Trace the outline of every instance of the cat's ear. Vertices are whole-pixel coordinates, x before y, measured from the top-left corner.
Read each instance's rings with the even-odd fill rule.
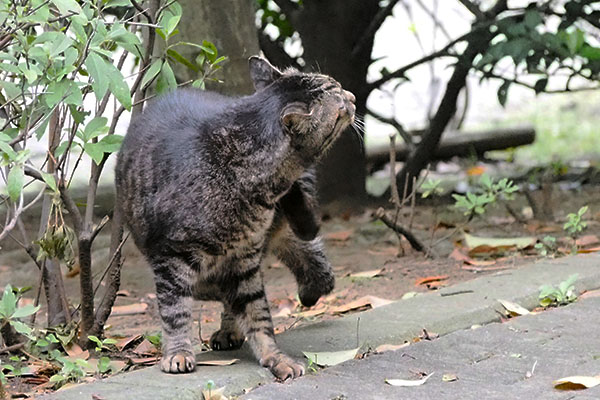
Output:
[[[284,127],[291,129],[295,127],[300,128],[310,120],[312,116],[312,112],[310,112],[307,105],[303,103],[299,102],[294,102],[285,106],[281,113],[281,121]]]
[[[269,85],[276,80],[282,76],[282,73],[265,59],[257,56],[253,56],[249,58],[250,75],[256,90],[260,90]]]

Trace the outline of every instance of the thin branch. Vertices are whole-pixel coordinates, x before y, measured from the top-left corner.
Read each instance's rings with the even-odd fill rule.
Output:
[[[483,20],[486,18],[485,15],[477,5],[469,0],[457,0],[475,16],[477,20]]]
[[[394,231],[404,236],[412,247],[416,250],[427,254],[431,254],[430,250],[411,232],[407,229],[401,225],[392,221],[386,214],[383,208],[376,209],[374,216],[383,222],[387,226]]]
[[[392,14],[393,9],[395,5],[400,1],[398,0],[390,0],[386,7],[381,8],[374,17],[371,21],[369,25],[366,30],[354,46],[351,53],[351,57],[354,57],[361,53],[367,45],[368,43],[372,42],[375,35],[387,17]]]
[[[449,53],[449,50],[458,43],[467,40],[479,30],[475,29],[453,40],[441,49],[404,66],[395,71],[388,74],[367,85],[370,90],[376,89],[384,83],[395,78],[403,78],[408,71],[418,66],[437,58],[443,57],[456,56]]]
[[[389,118],[385,117],[371,109],[367,109],[367,114],[373,117],[379,121],[390,125],[397,131],[404,141],[410,152],[414,149],[414,145],[411,134],[407,132],[401,124],[394,118]]]

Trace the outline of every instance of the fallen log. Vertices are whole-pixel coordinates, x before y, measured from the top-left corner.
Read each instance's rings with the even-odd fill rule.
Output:
[[[462,157],[467,157],[475,155],[481,157],[486,151],[499,150],[530,144],[534,142],[535,138],[535,129],[531,126],[521,126],[510,128],[501,128],[490,130],[475,132],[449,132],[443,136],[437,150],[434,155],[434,160],[442,160],[451,158],[455,156]],[[369,147],[366,151],[367,163],[370,170],[375,170],[389,162],[389,143]],[[396,161],[404,161],[408,156],[409,152],[404,143],[396,143]]]

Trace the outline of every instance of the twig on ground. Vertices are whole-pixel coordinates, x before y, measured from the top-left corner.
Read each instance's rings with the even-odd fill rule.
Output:
[[[431,251],[410,231],[408,229],[397,223],[394,223],[386,214],[384,209],[380,207],[381,208],[377,209],[374,215],[377,219],[381,220],[386,226],[398,233],[404,236],[412,247],[414,249],[418,251],[423,252],[426,254],[431,254]]]

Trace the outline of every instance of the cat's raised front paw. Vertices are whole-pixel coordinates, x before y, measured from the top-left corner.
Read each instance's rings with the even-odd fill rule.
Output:
[[[225,350],[231,350],[240,348],[244,342],[245,337],[237,332],[228,330],[221,329],[215,332],[214,332],[209,341],[210,347],[214,350],[218,351]]]
[[[196,367],[196,361],[194,353],[184,352],[178,352],[173,354],[167,354],[163,355],[160,365],[162,371],[169,373],[186,373],[194,371]]]
[[[268,368],[278,380],[283,381],[290,379],[294,379],[304,374],[304,365],[281,353],[277,353],[265,357],[260,360],[261,365]]]

